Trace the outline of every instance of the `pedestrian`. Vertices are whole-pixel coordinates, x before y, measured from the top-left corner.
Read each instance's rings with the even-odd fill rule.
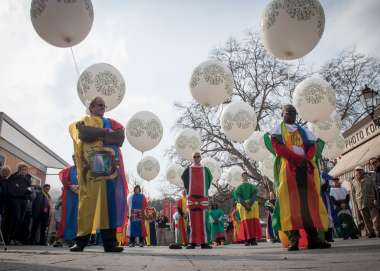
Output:
[[[157,217],[156,210],[154,207],[150,207],[148,206],[145,210],[144,214],[145,222],[145,227],[147,231],[146,237],[145,240],[147,245],[150,246],[157,246],[156,228],[155,223]]]
[[[79,196],[79,188],[77,176],[77,170],[76,166],[71,166],[64,169],[59,172],[59,177],[63,186],[61,211],[61,221],[58,230],[58,236],[63,239],[66,244],[70,247],[74,245],[74,241],[76,237],[77,233],[77,224]]]
[[[370,159],[370,164],[372,171],[372,177],[377,189],[377,199],[378,199],[377,203],[377,207],[379,210],[379,216],[380,214],[380,175],[380,156],[378,157],[374,157]]]
[[[233,228],[233,242],[236,243],[244,243],[246,238],[245,237],[244,228],[241,224],[241,220],[239,211],[237,210],[236,205],[237,204],[234,200],[233,205],[233,207],[229,215],[232,222]]]
[[[376,233],[379,238],[380,236],[380,229],[379,212],[377,206],[377,189],[375,184],[373,180],[369,174],[365,174],[363,167],[359,166],[355,168],[355,175],[352,181],[352,189],[351,191],[353,199],[354,206],[363,219],[364,224],[366,231],[367,237],[372,238],[376,237]]]
[[[273,216],[273,226],[276,231],[283,231],[287,233],[289,241],[288,251],[299,250],[300,229],[304,229],[307,234],[309,249],[322,248],[330,248],[331,246],[328,242],[322,241],[318,236],[318,230],[327,231],[329,222],[328,216],[320,195],[320,175],[319,170],[315,162],[316,156],[316,138],[310,130],[295,123],[296,121],[297,112],[293,105],[288,104],[283,107],[282,115],[283,121],[273,129],[270,133],[265,135],[265,142],[269,151],[273,153],[276,157],[274,164],[275,177],[274,181],[278,204],[276,204]]]
[[[350,203],[350,195],[346,188],[342,187],[339,178],[332,178],[332,186],[330,189],[330,196],[335,213],[337,217],[335,225],[336,225],[336,229],[338,236],[345,240],[349,238],[354,239],[358,239],[359,232],[353,218],[349,203]]]
[[[80,189],[78,211],[78,224],[76,241],[74,246],[69,249],[73,252],[82,252],[88,243],[94,226],[99,229],[103,242],[103,247],[105,252],[123,252],[123,247],[117,246],[116,233],[116,228],[120,226],[124,225],[126,212],[127,212],[125,196],[127,192],[127,185],[125,176],[124,165],[120,148],[125,140],[125,133],[123,125],[111,119],[104,117],[106,107],[105,102],[101,97],[95,97],[90,103],[88,109],[90,115],[83,118],[79,121],[71,124],[69,128],[70,134],[74,144],[75,156],[75,164],[77,167],[77,176]]]
[[[330,180],[332,180],[332,176],[328,175],[326,172],[322,172],[321,175],[321,196],[326,209],[328,215],[329,223],[328,229],[325,233],[325,240],[329,242],[334,242],[333,235],[334,237],[334,218],[336,217],[334,209],[331,201],[330,192]]]
[[[50,184],[45,184],[42,189],[39,186],[36,191],[36,196],[32,204],[32,217],[33,219],[31,233],[31,244],[47,245],[47,236],[50,219],[51,210],[50,201],[50,197],[49,193],[50,189]]]
[[[261,228],[259,216],[259,207],[257,199],[257,189],[255,185],[249,182],[249,174],[245,171],[241,174],[242,182],[234,191],[234,199],[237,203],[236,207],[240,215],[241,225],[244,229],[245,241],[245,246],[253,246],[257,245],[257,240],[261,238]]]
[[[0,228],[3,234],[3,238],[4,238],[3,242],[5,242],[6,237],[9,237],[5,235],[6,233],[4,225],[6,225],[6,220],[7,220],[9,204],[8,191],[8,177],[10,176],[11,172],[10,168],[9,167],[5,165],[1,167],[0,172]]]
[[[144,214],[147,207],[147,201],[145,195],[141,191],[140,185],[136,185],[132,194],[128,197],[129,215],[128,231],[129,241],[129,246],[134,247],[138,243],[140,247],[144,247],[144,240],[147,234],[145,225],[145,221]]]
[[[208,249],[212,248],[208,243],[208,238],[206,228],[207,218],[206,216],[208,208],[208,193],[212,180],[212,175],[209,169],[201,165],[201,156],[200,152],[195,152],[193,155],[193,163],[185,169],[181,177],[183,182],[187,197],[187,204],[189,211],[189,218],[190,232],[188,249],[194,249],[196,245],[200,245],[202,249]]]
[[[219,245],[223,246],[225,242],[224,219],[225,213],[218,207],[217,203],[212,203],[211,205],[211,209],[209,212],[209,220],[211,227],[211,240],[213,244],[213,246],[219,246]]]
[[[6,226],[6,235],[8,239],[7,242],[13,241],[16,244],[20,244],[20,237],[18,234],[24,230],[23,225],[27,209],[28,199],[30,199],[31,191],[31,177],[28,166],[25,163],[21,162],[17,164],[17,171],[9,177],[8,182],[9,209],[9,219]]]
[[[177,200],[176,203],[177,207],[177,211],[173,214],[174,225],[175,239],[175,243],[170,244],[169,247],[171,249],[180,249],[184,246],[185,248],[188,244],[188,230],[187,232],[188,224],[188,220],[187,203],[186,194],[183,190],[182,197]]]
[[[279,233],[273,230],[272,221],[273,212],[274,210],[276,201],[275,194],[272,190],[269,194],[269,199],[265,201],[264,207],[266,211],[267,221],[266,231],[267,233],[267,240],[270,240],[272,243],[279,242],[278,234]]]

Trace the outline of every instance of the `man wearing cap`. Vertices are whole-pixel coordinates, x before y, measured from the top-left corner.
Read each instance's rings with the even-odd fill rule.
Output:
[[[355,168],[355,175],[352,181],[352,190],[351,190],[354,206],[358,213],[362,216],[367,235],[370,239],[376,237],[376,232],[378,237],[380,237],[380,228],[379,213],[377,207],[377,190],[375,184],[370,175],[365,174],[363,167],[359,166]]]
[[[321,152],[317,145],[317,138],[307,128],[299,126],[295,123],[297,114],[296,110],[292,105],[288,104],[283,107],[283,121],[268,134],[264,137],[265,143],[269,151],[273,153],[276,157],[274,164],[274,182],[277,199],[272,221],[274,230],[280,230],[288,234],[289,242],[288,251],[299,250],[299,243],[300,235],[299,230],[304,229],[307,233],[309,249],[324,248],[331,248],[330,244],[321,240],[318,236],[317,230],[327,231],[329,222],[325,206],[320,195],[320,175],[316,161],[319,157]]]
[[[195,152],[193,155],[193,162],[191,166],[187,167],[181,176],[187,196],[187,204],[189,211],[189,222],[190,226],[189,243],[186,249],[194,249],[196,245],[201,245],[201,248],[206,249],[212,248],[208,243],[206,228],[207,219],[206,215],[208,208],[208,193],[212,180],[212,175],[209,169],[201,165],[201,156],[200,152]]]

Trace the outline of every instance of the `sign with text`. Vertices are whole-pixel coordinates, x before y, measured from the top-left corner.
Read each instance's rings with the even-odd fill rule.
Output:
[[[345,138],[345,148],[344,152],[350,150],[359,145],[365,141],[371,138],[380,133],[380,129],[379,127],[375,125],[373,121],[371,121],[362,128],[354,133]]]

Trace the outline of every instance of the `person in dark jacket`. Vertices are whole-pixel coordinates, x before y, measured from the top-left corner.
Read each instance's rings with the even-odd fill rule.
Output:
[[[8,182],[9,211],[9,220],[7,217],[6,228],[6,243],[8,243],[12,240],[17,242],[19,239],[17,233],[22,231],[22,223],[24,219],[27,207],[27,202],[30,196],[31,192],[31,176],[28,172],[28,166],[24,163],[19,163],[17,166],[17,171],[9,177]]]
[[[50,189],[50,184],[45,184],[42,189],[42,191],[40,187],[36,189],[35,199],[33,200],[32,207],[32,216],[33,220],[31,232],[31,241],[30,239],[31,244],[46,245],[47,243],[47,230],[49,225],[50,211],[50,197],[49,193]],[[36,235],[39,231],[39,236]]]
[[[2,221],[4,219],[5,211],[8,204],[7,205],[8,197],[8,177],[9,177],[11,172],[9,167],[5,166],[3,166],[0,171],[0,216],[2,217]]]

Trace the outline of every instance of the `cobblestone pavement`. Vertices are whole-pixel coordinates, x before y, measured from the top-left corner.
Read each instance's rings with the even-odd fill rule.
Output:
[[[84,253],[71,253],[65,248],[18,246],[9,247],[7,252],[0,252],[0,271],[11,270],[45,271],[55,270],[59,271],[74,270],[105,270],[109,271],[124,270],[151,270],[160,271],[183,270],[306,270],[342,270],[346,271],[355,270],[380,270],[380,238],[376,239],[338,240],[333,244],[333,248],[325,250],[303,250],[296,252],[286,252],[279,244],[261,243],[255,247],[247,247],[240,245],[231,245],[210,250],[197,249],[193,250],[170,250],[164,247],[126,248],[124,252],[119,254],[109,253],[104,253],[101,247],[88,247]]]

